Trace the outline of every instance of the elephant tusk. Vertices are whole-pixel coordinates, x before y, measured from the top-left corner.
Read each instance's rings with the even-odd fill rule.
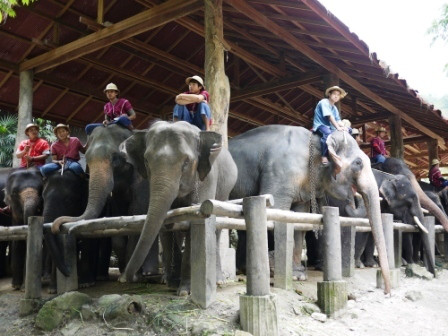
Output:
[[[355,194],[356,197],[362,197],[362,195],[357,192]],[[379,200],[380,201],[384,200],[383,199],[380,195]]]
[[[421,208],[422,212],[425,214],[429,214],[429,211],[427,209],[423,208]]]
[[[428,234],[428,230],[424,227],[420,221],[417,216],[413,216],[413,218],[418,227],[425,233]]]

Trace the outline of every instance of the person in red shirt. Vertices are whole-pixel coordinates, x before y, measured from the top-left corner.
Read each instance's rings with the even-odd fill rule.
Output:
[[[387,154],[387,153],[384,140],[386,136],[387,133],[385,128],[380,126],[377,130],[377,136],[372,139],[371,142],[371,155],[372,163],[374,164],[378,163],[382,163],[386,160]]]
[[[80,157],[79,153],[85,153],[86,148],[81,143],[77,137],[70,137],[70,130],[68,125],[63,124],[59,124],[54,128],[54,132],[58,139],[51,147],[52,162],[46,164],[40,168],[42,175],[46,177],[63,167],[67,170],[71,170],[76,174],[82,177],[86,176],[83,169],[79,163]]]
[[[136,119],[136,114],[131,104],[127,99],[118,97],[120,92],[117,86],[113,83],[109,83],[104,90],[109,102],[104,105],[104,109],[105,119],[102,124],[98,123],[88,124],[85,129],[87,135],[90,135],[93,129],[97,127],[102,125],[106,126],[110,124],[118,124],[122,126],[131,130],[133,129],[132,120]]]
[[[22,141],[19,145],[16,151],[16,157],[21,159],[20,168],[38,167],[45,165],[45,161],[49,154],[49,144],[45,139],[39,138],[39,126],[33,123],[29,123],[25,129],[25,133],[29,139]]]
[[[440,161],[437,159],[433,159],[431,163],[431,167],[428,175],[431,186],[432,185],[437,188],[444,188],[448,186],[448,180],[444,179],[442,175],[439,167]]]

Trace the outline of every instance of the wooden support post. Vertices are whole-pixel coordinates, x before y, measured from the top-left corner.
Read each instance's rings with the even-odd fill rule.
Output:
[[[25,298],[20,301],[20,316],[26,316],[36,311],[39,307],[41,296],[41,291],[42,285],[41,281],[42,265],[42,254],[43,232],[43,217],[39,217],[31,216],[28,221],[27,251],[26,258],[25,289]]]
[[[347,227],[341,227],[341,242],[342,276],[345,277],[351,277],[354,275],[355,267],[355,262],[354,258],[355,250],[355,246],[356,226],[349,226]]]
[[[432,258],[433,261],[435,261],[435,217],[433,216],[425,216],[424,218],[424,222],[423,224],[428,231],[428,238],[430,247],[430,251]],[[423,259],[426,267],[428,268],[429,262],[428,258],[427,257],[425,253]],[[432,268],[435,268],[435,265],[432,265]]]
[[[394,231],[393,214],[383,213],[382,218],[383,230],[386,248],[387,257],[390,270],[391,288],[398,288],[400,275],[400,270],[394,267],[395,263],[394,250]],[[377,288],[384,288],[384,283],[381,270],[377,270]]]
[[[389,117],[390,135],[390,139],[391,147],[390,152],[391,156],[396,158],[403,159],[404,149],[403,139],[402,134],[402,124],[401,117],[393,114]]]
[[[427,141],[428,155],[428,162],[429,164],[428,169],[432,168],[431,167],[431,163],[433,159],[438,159],[438,145],[437,140],[433,139],[429,140],[431,141]]]
[[[97,23],[102,24],[103,24],[104,20],[104,0],[97,0]]]
[[[70,272],[70,276],[66,277],[57,269],[57,294],[62,294],[66,292],[78,290],[77,260],[77,254],[76,237],[70,234],[64,234],[60,237],[62,242],[64,259]]]
[[[339,208],[324,206],[323,209],[323,221],[324,225],[323,232],[324,268],[323,281],[317,283],[317,287],[318,305],[327,316],[336,316],[340,310],[346,306],[347,300],[347,286],[346,282],[342,280],[341,251],[341,237],[339,213]]]
[[[231,49],[225,42],[223,30],[222,0],[209,0],[204,2],[204,8],[205,48],[205,84],[209,93],[211,98],[210,105],[213,121],[212,129],[223,136],[223,144],[227,148],[227,124],[230,102],[230,86],[228,77],[226,76],[224,62],[224,52]]]
[[[216,294],[216,221],[216,216],[213,215],[205,219],[192,221],[190,225],[191,229],[191,299],[205,309],[214,301]]]
[[[283,222],[275,222],[274,233],[275,247],[274,262],[275,266],[274,275],[274,287],[285,289],[292,289],[292,265],[294,242],[294,226]]]
[[[402,230],[398,229],[394,231],[394,250],[395,268],[400,268],[402,265]]]
[[[243,330],[258,336],[278,335],[278,320],[275,295],[270,295],[270,282],[267,239],[267,226],[266,203],[264,197],[260,196],[248,197],[243,200],[243,210],[246,223],[247,241],[247,258],[246,262],[247,268],[247,295],[240,295],[240,322]]]
[[[25,71],[21,71],[19,76],[20,80],[19,96],[18,109],[18,118],[17,133],[15,147],[16,149],[22,140],[26,139],[26,136],[24,132],[27,124],[32,122],[32,115],[33,93],[33,79],[34,75],[32,70]],[[20,159],[16,158],[14,154],[13,161],[13,167],[20,167]]]

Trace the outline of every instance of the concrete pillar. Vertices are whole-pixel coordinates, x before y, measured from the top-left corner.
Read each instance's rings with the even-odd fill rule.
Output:
[[[260,196],[244,198],[243,203],[243,210],[246,223],[247,241],[246,240],[247,252],[246,270],[247,278],[247,295],[240,295],[240,322],[243,330],[249,332],[253,335],[265,336],[278,335],[278,317],[276,307],[276,300],[275,295],[270,295],[270,280],[268,256],[267,227],[266,202],[265,198]]]
[[[41,281],[42,265],[42,253],[43,231],[43,217],[36,217],[34,216],[29,218],[28,223],[27,251],[26,258],[25,289],[25,298],[20,301],[20,316],[25,316],[35,312],[39,305],[41,297],[41,289],[42,285]]]
[[[435,261],[435,217],[433,216],[425,216],[424,218],[424,222],[423,224],[428,231],[428,234],[427,234],[429,242],[430,249],[430,253],[432,257],[432,260]],[[423,258],[425,265],[428,270],[429,261],[425,253]],[[435,269],[435,265],[433,263],[429,269]]]
[[[294,242],[294,226],[281,222],[275,222],[274,234],[275,246],[275,253],[274,257],[275,261],[274,280],[274,287],[285,289],[292,289],[292,266]]]
[[[210,0],[204,2],[204,9],[205,49],[205,84],[210,95],[210,105],[213,122],[212,129],[223,136],[223,143],[227,148],[227,124],[230,102],[230,85],[229,80],[225,72],[224,59],[225,50],[230,50],[230,47],[226,45],[223,32],[222,0]]]
[[[341,251],[341,235],[339,215],[339,208],[324,206],[323,209],[323,221],[324,225],[323,232],[324,268],[323,281],[317,283],[317,294],[318,298],[317,302],[323,313],[329,316],[336,316],[340,310],[346,306],[347,300],[347,286],[346,282],[342,280]]]
[[[33,93],[33,70],[28,70],[26,71],[21,71],[19,77],[20,81],[18,109],[18,121],[16,141],[15,146],[16,150],[21,141],[27,138],[24,132],[27,124],[32,122],[32,115]],[[14,154],[13,163],[13,167],[19,167],[20,163],[20,159],[16,158]]]
[[[383,230],[386,248],[387,258],[390,269],[391,288],[396,288],[399,286],[400,270],[394,267],[395,263],[394,248],[394,236],[393,219],[393,215],[386,213],[381,214],[382,218]],[[377,270],[377,288],[384,288],[384,283],[381,270]]]
[[[396,115],[392,115],[389,117],[390,135],[390,139],[391,147],[390,152],[391,156],[396,158],[403,159],[404,149],[403,139],[402,134],[402,124],[401,117]]]
[[[216,216],[213,215],[203,220],[191,221],[191,299],[205,309],[214,301],[216,294],[216,221]]]
[[[341,227],[341,241],[342,275],[344,277],[351,277],[354,275],[355,267],[355,257],[354,259],[355,251],[355,247],[356,227],[352,226],[346,227]]]
[[[402,231],[398,229],[399,230],[394,230],[394,254],[395,264],[394,262],[395,268],[400,268],[402,265]]]

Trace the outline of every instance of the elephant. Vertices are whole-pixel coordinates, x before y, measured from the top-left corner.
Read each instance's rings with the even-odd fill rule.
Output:
[[[122,147],[129,157],[135,164],[140,173],[148,179],[149,185],[149,205],[147,211],[147,216],[138,243],[124,272],[120,277],[120,282],[134,281],[134,275],[142,263],[144,258],[160,231],[168,210],[173,207],[188,206],[208,199],[227,200],[237,178],[237,168],[228,150],[222,146],[222,136],[218,133],[207,131],[201,131],[195,126],[183,121],[173,122],[157,121],[144,131],[138,131],[124,143]],[[181,281],[177,291],[179,295],[187,294],[190,289],[190,246],[189,233],[187,236],[182,263]],[[217,253],[217,280],[221,277],[219,258]],[[168,250],[163,245],[164,253]],[[219,239],[219,231],[216,238]]]
[[[130,163],[126,161],[125,155],[120,152],[119,145],[134,133],[130,130],[117,124],[113,124],[106,127],[98,127],[94,129],[88,139],[87,148],[85,155],[89,173],[88,201],[84,212],[79,216],[62,216],[55,219],[52,225],[52,231],[56,234],[63,223],[96,218],[103,216],[139,215],[146,213],[148,200],[147,184]],[[112,241],[112,249],[117,253],[120,271],[124,270],[127,260],[133,249],[136,238],[118,237],[113,237],[112,240],[105,238],[101,241],[106,245]],[[97,280],[108,279],[108,263],[99,265]],[[152,258],[148,258],[148,265],[153,267]],[[151,251],[156,255],[158,245]],[[155,272],[153,269],[146,272]],[[150,255],[156,259],[157,256]],[[109,260],[106,255],[105,259]]]
[[[21,169],[13,171],[7,178],[5,192],[5,202],[11,207],[12,221],[12,226],[27,225],[29,216],[37,216],[41,215],[42,209],[42,193],[43,183],[42,176],[39,170],[35,168]],[[12,280],[12,287],[15,289],[20,289],[24,282],[24,275],[26,251],[26,241],[13,241],[11,245],[11,258]]]
[[[390,293],[390,276],[382,227],[378,189],[370,165],[369,158],[359,147],[355,140],[347,132],[336,131],[330,135],[327,141],[330,157],[330,164],[325,166],[321,165],[320,144],[320,137],[302,127],[279,125],[270,125],[256,128],[235,137],[229,140],[229,149],[237,165],[239,173],[237,182],[230,195],[231,199],[266,194],[273,194],[276,208],[287,210],[308,212],[310,201],[314,192],[317,198],[322,198],[326,192],[336,198],[345,199],[351,194],[354,186],[362,196],[367,207],[368,215],[379,254],[381,269],[385,283],[385,292]],[[303,232],[296,231],[294,235],[295,245],[293,254],[295,267],[300,265],[303,240]]]

